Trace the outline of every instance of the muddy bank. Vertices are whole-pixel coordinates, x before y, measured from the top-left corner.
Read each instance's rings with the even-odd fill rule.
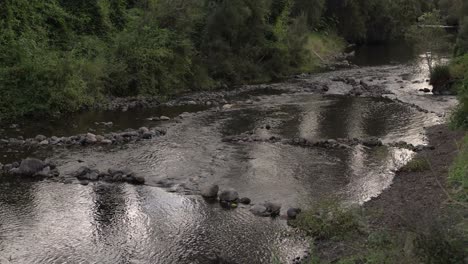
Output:
[[[375,211],[384,212],[373,219],[371,223],[376,227],[385,227],[395,230],[408,228],[409,222],[418,221],[425,222],[420,219],[436,219],[440,214],[441,207],[450,199],[447,193],[447,178],[449,168],[458,152],[458,144],[464,135],[464,131],[451,131],[446,124],[435,126],[427,129],[427,134],[430,144],[434,145],[434,150],[427,149],[417,154],[416,158],[426,159],[430,165],[430,169],[417,172],[398,171],[390,188],[386,190],[378,197],[374,198],[365,204],[364,208],[369,211]]]

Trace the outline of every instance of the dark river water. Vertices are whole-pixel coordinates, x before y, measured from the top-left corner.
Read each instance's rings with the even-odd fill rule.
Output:
[[[389,147],[368,148],[360,145],[347,149],[306,148],[277,143],[224,143],[223,138],[249,131],[266,138],[277,135],[286,138],[302,137],[312,140],[377,136],[385,143],[404,141],[417,145],[427,143],[424,128],[441,121],[438,116],[421,112],[407,105],[386,99],[315,95],[304,93],[263,95],[259,93],[252,93],[257,100],[252,104],[240,103],[229,109],[218,110],[201,107],[182,107],[122,112],[89,113],[50,123],[22,125],[19,134],[29,137],[40,133],[50,136],[70,135],[84,132],[91,127],[98,132],[105,130],[94,122],[114,121],[114,130],[148,125],[147,117],[164,114],[173,117],[188,111],[183,120],[169,124],[166,136],[156,139],[108,149],[89,147],[40,154],[56,160],[62,173],[66,174],[83,165],[103,170],[112,167],[127,167],[146,177],[147,186],[99,183],[83,186],[75,182],[69,184],[20,180],[7,177],[0,178],[0,263],[220,263],[216,259],[221,258],[230,263],[269,263],[276,257],[286,264],[309,248],[309,241],[287,226],[283,218],[261,218],[252,215],[246,205],[233,210],[222,209],[217,203],[208,203],[196,194],[201,186],[214,183],[219,184],[221,188],[234,188],[243,196],[251,198],[253,202],[275,201],[283,205],[282,214],[290,207],[306,208],[324,199],[334,198],[347,204],[361,204],[378,195],[391,184],[395,171],[414,155],[411,151]],[[25,155],[4,150],[0,162],[16,159]],[[271,130],[263,129],[267,124],[271,126]],[[6,129],[7,133],[14,133],[13,129]]]

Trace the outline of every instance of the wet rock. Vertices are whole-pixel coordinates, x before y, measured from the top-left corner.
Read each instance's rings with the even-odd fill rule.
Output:
[[[287,215],[289,219],[296,219],[297,215],[301,213],[301,209],[297,208],[290,208],[289,210],[288,208]]]
[[[100,142],[103,144],[108,145],[112,144],[112,141],[108,139],[105,139]]]
[[[6,164],[4,165],[3,166],[3,171],[7,173],[8,173],[14,168],[12,164]]]
[[[281,204],[277,203],[268,202],[264,204],[267,209],[267,212],[269,212],[271,216],[276,216],[280,214],[281,206]]]
[[[47,139],[47,137],[43,135],[37,135],[35,138],[36,141],[41,142]]]
[[[81,185],[85,186],[89,185],[89,181],[87,180],[81,180],[79,181]]]
[[[267,217],[271,215],[270,214],[268,211],[267,207],[263,205],[259,204],[258,205],[254,205],[250,210],[253,214],[259,216],[263,217]]]
[[[370,147],[381,146],[383,145],[382,141],[378,138],[374,137],[369,137],[371,138],[364,139],[362,142],[363,145],[366,146]]]
[[[219,195],[219,200],[222,202],[235,202],[239,199],[239,195],[238,192],[233,189],[229,189],[222,191]]]
[[[43,178],[51,176],[51,170],[49,166],[47,166],[40,171],[34,174],[34,177],[45,177]]]
[[[21,175],[28,176],[32,176],[41,171],[46,167],[46,164],[42,161],[38,159],[30,158],[26,158],[28,159],[23,160],[20,165],[18,169],[18,173]]]
[[[95,137],[97,142],[102,142],[105,138],[101,135],[96,135]]]
[[[201,196],[205,198],[216,198],[218,194],[219,190],[219,186],[217,185],[209,185],[211,186],[204,187],[201,191]]]
[[[265,127],[265,129],[270,130],[271,128],[271,127],[268,123]]]
[[[145,139],[150,139],[154,137],[155,135],[156,134],[152,131],[146,131],[148,132],[144,132],[142,135],[142,138]]]
[[[140,134],[144,134],[149,132],[149,129],[146,127],[142,127],[138,129],[138,131]]]
[[[49,144],[49,141],[48,140],[44,140],[40,142],[39,145],[44,146]]]
[[[91,169],[85,166],[80,167],[77,171],[75,171],[72,175],[72,176],[77,178],[80,179],[86,179],[85,176],[92,171],[91,170]]]
[[[419,89],[420,92],[429,93],[432,91],[428,88],[423,88],[425,89]]]
[[[139,185],[145,184],[145,180],[146,181],[144,177],[142,176],[134,176],[133,183],[136,184],[141,184]]]
[[[165,116],[161,116],[159,119],[162,121],[168,121],[171,119],[169,117]]]
[[[251,201],[249,198],[245,197],[242,198],[238,201],[242,204],[248,205],[252,202]]]
[[[97,142],[97,140],[96,135],[95,135],[91,133],[87,133],[85,137],[85,143],[88,144],[93,144]]]

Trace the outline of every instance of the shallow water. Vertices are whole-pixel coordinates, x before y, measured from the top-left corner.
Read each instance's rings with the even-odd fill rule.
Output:
[[[252,142],[240,143],[226,143],[223,138],[252,130],[256,136],[267,138],[274,136],[290,139],[300,137],[311,140],[326,139],[380,137],[385,144],[402,140],[415,145],[428,144],[424,128],[442,121],[441,114],[424,113],[410,106],[387,99],[287,93],[275,90],[261,89],[237,95],[239,100],[252,99],[253,103],[240,101],[229,109],[198,107],[176,107],[118,112],[97,112],[78,115],[63,121],[58,120],[37,124],[21,124],[20,130],[6,129],[3,134],[30,137],[40,134],[62,136],[85,132],[90,128],[99,133],[158,124],[145,120],[149,117],[164,115],[174,117],[186,111],[190,112],[181,119],[167,123],[167,135],[156,139],[107,148],[97,147],[62,149],[34,154],[43,158],[50,157],[58,163],[60,171],[65,175],[84,165],[102,170],[127,167],[146,177],[147,186],[120,184],[94,183],[84,187],[75,181],[70,184],[26,181],[0,176],[0,263],[219,263],[219,258],[231,263],[270,263],[273,258],[278,258],[287,263],[308,249],[309,241],[288,227],[283,217],[272,219],[253,216],[246,205],[233,210],[227,210],[196,195],[201,186],[216,183],[222,188],[235,188],[242,197],[250,197],[255,204],[272,200],[282,204],[282,215],[290,207],[306,208],[325,199],[335,199],[346,204],[361,204],[378,195],[392,184],[394,172],[415,154],[411,151],[389,147],[368,148],[361,145],[346,149],[307,148],[279,143]],[[366,72],[389,74],[389,79],[399,77],[385,67],[344,72],[325,73],[311,78],[329,80],[335,75],[366,76]],[[5,162],[31,155],[28,151],[1,150],[0,162]],[[409,82],[402,84],[396,82],[390,86],[404,85],[407,91],[400,97],[409,100],[416,96],[416,85]],[[421,72],[403,70],[409,79],[421,78]],[[419,96],[417,100],[427,106],[433,99]],[[106,128],[94,123],[113,121],[113,128]],[[264,129],[268,123],[272,129]]]

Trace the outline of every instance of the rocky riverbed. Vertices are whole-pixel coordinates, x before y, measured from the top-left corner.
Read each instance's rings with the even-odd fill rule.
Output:
[[[25,123],[7,127],[2,133],[1,151],[4,174],[0,179],[1,228],[0,252],[13,262],[21,263],[66,262],[85,262],[114,263],[118,262],[213,263],[218,260],[235,263],[269,263],[273,255],[287,262],[302,256],[308,247],[308,240],[286,225],[285,219],[295,217],[303,209],[324,198],[333,197],[345,203],[361,204],[378,196],[391,185],[396,171],[420,151],[433,151],[436,147],[429,145],[425,128],[445,121],[456,100],[449,96],[436,97],[418,90],[427,85],[422,75],[416,74],[410,66],[398,65],[344,70],[314,75],[303,74],[282,83],[247,86],[234,90],[190,94],[166,103],[163,109],[145,108],[161,105],[154,100],[141,104],[139,99],[116,101],[113,112],[86,118],[85,122],[68,125],[72,129],[30,128]],[[22,177],[21,166],[28,156],[41,159],[36,173]],[[42,174],[41,182],[33,176]]]

